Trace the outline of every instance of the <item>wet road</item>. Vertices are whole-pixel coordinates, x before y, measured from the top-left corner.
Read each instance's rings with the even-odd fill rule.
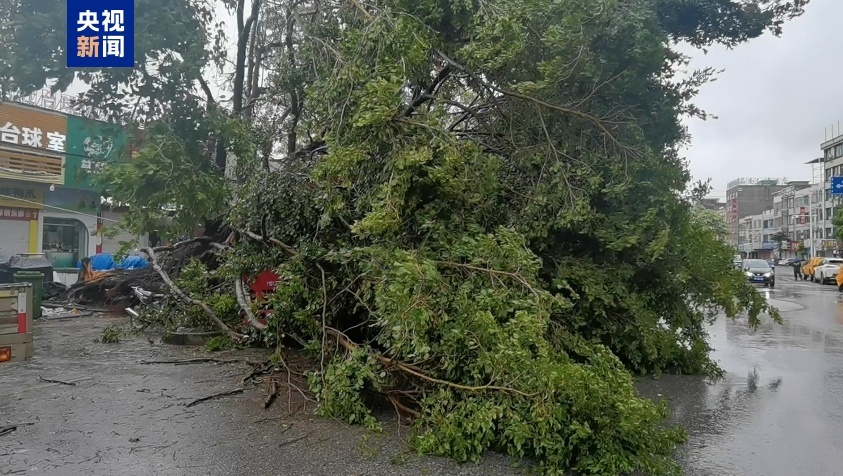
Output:
[[[15,423],[32,423],[0,437],[0,474],[135,476],[162,475],[174,476],[247,474],[262,475],[504,475],[525,474],[501,456],[491,455],[480,465],[457,465],[444,459],[420,457],[404,449],[392,423],[381,437],[304,414],[287,416],[287,402],[280,401],[267,411],[262,410],[263,388],[247,387],[242,394],[188,406],[194,399],[243,386],[240,381],[250,368],[244,364],[142,365],[140,360],[192,357],[198,350],[137,341],[118,344],[94,343],[102,328],[114,321],[107,318],[83,318],[37,323],[36,358],[21,364],[0,364],[0,426]],[[787,324],[766,323],[757,332],[749,331],[744,320],[720,320],[711,328],[715,357],[727,372],[726,379],[711,383],[695,377],[664,376],[656,381],[645,379],[640,383],[645,394],[669,399],[674,421],[689,429],[689,441],[677,456],[689,476],[835,476],[843,474],[843,302],[835,287],[796,281],[780,272],[776,289],[763,291],[782,312]],[[71,386],[39,381],[39,376],[75,383]]]
[[[748,475],[759,476],[837,476],[843,474],[843,301],[835,286],[796,281],[780,272],[776,290],[763,289],[769,301],[779,308],[787,322],[783,326],[767,321],[758,331],[750,331],[744,318],[734,321],[720,319],[711,330],[715,358],[727,373],[726,379],[712,384],[689,377],[666,376],[655,382],[645,383],[646,393],[660,394],[669,399],[675,420],[689,430],[689,441],[678,456],[687,475],[694,476]]]

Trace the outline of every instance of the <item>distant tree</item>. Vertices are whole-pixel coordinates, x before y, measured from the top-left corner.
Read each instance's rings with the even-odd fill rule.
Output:
[[[803,257],[805,257],[807,254],[807,250],[804,245],[805,244],[800,243],[797,248],[797,255]]]
[[[772,240],[777,243],[777,248],[779,256],[781,256],[783,247],[783,242],[791,240],[788,234],[782,231],[779,231],[771,236]]]
[[[834,236],[838,241],[843,239],[843,206],[839,205],[835,209],[833,218],[832,223],[834,227]]]

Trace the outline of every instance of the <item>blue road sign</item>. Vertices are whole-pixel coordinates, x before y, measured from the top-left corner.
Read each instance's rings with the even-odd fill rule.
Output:
[[[843,195],[843,176],[836,177],[831,177],[831,195]]]
[[[134,66],[134,0],[67,0],[66,64],[68,68],[100,68],[115,67],[130,68]]]

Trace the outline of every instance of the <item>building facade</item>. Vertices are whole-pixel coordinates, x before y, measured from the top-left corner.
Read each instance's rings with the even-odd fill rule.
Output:
[[[836,212],[837,208],[843,205],[843,194],[832,194],[831,183],[833,178],[843,176],[843,135],[839,135],[830,140],[823,142],[820,146],[822,153],[822,157],[811,162],[821,162],[823,174],[822,180],[825,185],[825,197],[824,210],[827,223],[827,230],[826,239],[832,239],[838,242],[836,248],[840,254],[839,250],[842,248],[840,241],[836,235],[836,231],[832,221]]]
[[[730,181],[727,186],[726,195],[726,222],[729,233],[726,241],[737,249],[741,250],[742,239],[747,231],[746,217],[760,215],[766,210],[774,208],[772,198],[773,194],[787,187],[788,183],[787,179],[781,178],[767,178],[763,179],[753,178],[741,178]]]
[[[822,182],[807,186],[796,186],[788,187],[774,194],[774,229],[787,237],[787,242],[783,243],[782,258],[793,257],[797,255],[798,250],[802,249],[805,255],[812,256],[834,256],[836,249],[836,241],[833,237],[830,220],[831,212],[825,199],[826,185]]]
[[[120,128],[114,125],[23,104],[0,102],[0,262],[6,262],[13,255],[24,253],[44,253],[49,251],[55,267],[72,267],[83,257],[110,250],[103,250],[101,192],[94,187],[93,177],[102,170],[106,162],[116,160],[129,152],[128,138]]]

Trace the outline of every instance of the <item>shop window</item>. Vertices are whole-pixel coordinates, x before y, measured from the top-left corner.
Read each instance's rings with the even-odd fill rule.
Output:
[[[72,219],[45,217],[44,222],[42,246],[43,251],[49,251],[52,255],[53,266],[58,268],[63,267],[74,267],[81,258],[87,255],[89,234],[87,228],[80,220]]]

